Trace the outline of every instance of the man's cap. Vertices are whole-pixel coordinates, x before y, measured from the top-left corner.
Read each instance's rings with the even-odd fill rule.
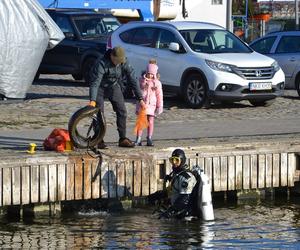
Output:
[[[111,53],[112,53],[113,56],[117,59],[118,63],[125,63],[126,59],[125,55],[125,51],[122,47],[118,46],[113,48]]]

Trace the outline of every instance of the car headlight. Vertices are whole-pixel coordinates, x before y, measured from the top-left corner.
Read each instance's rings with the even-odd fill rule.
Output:
[[[280,67],[278,63],[276,62],[278,61],[274,61],[271,66],[273,67],[275,72],[278,72],[276,71],[280,70]]]
[[[234,66],[232,65],[222,63],[209,60],[205,60],[207,65],[214,70],[222,71],[227,72],[234,73],[234,69],[233,71]]]

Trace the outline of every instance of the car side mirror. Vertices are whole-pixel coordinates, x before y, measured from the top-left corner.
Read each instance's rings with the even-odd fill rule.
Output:
[[[70,40],[74,40],[75,36],[74,33],[70,32],[64,32],[65,38],[66,38]]]
[[[172,42],[169,44],[169,50],[173,51],[174,52],[179,52],[180,51],[180,47],[178,43]]]

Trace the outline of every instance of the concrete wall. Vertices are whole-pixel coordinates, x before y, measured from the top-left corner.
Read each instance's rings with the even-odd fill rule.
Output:
[[[178,0],[161,0],[160,4],[159,17],[161,19],[169,19],[181,21],[181,20],[210,22],[226,27],[226,6],[227,0],[222,0],[222,4],[218,4],[216,5],[212,4],[212,0],[185,0],[185,7],[188,14],[187,18],[182,18],[182,0],[180,5]],[[119,17],[128,18],[127,22],[131,19],[137,18],[140,16],[136,10],[113,9],[112,11],[115,16]]]
[[[214,23],[225,27],[226,27],[226,6],[227,0],[223,0],[223,4],[214,5],[212,4],[212,0],[186,0],[185,5],[186,5],[186,9],[188,13],[188,17],[184,19],[181,14],[182,10],[181,6],[179,6],[178,11],[177,18],[176,16],[175,20],[201,21]]]

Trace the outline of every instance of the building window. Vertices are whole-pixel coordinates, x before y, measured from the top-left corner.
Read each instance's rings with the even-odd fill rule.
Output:
[[[212,0],[212,5],[222,5],[223,4],[223,0]]]

